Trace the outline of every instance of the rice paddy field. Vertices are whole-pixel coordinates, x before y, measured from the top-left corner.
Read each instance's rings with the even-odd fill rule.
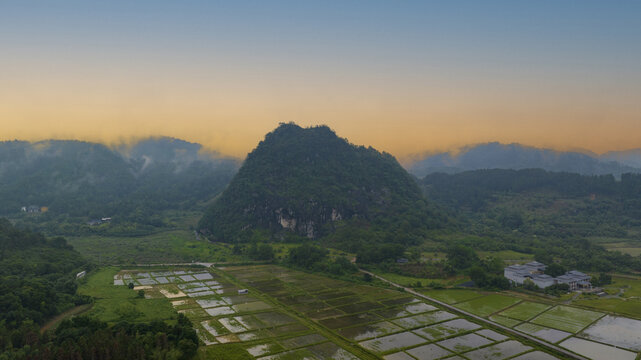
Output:
[[[426,295],[453,305],[458,308],[483,317],[505,326],[535,337],[546,342],[560,346],[590,359],[637,359],[641,350],[641,321],[625,317],[608,315],[604,312],[571,306],[543,303],[495,293],[484,294],[470,290],[449,289],[425,291]],[[636,279],[615,278],[621,283],[625,283],[631,294],[636,294]],[[546,358],[547,354],[518,357],[513,358],[531,359]],[[597,299],[578,301],[616,301],[620,303],[622,299]],[[469,353],[468,357],[488,355],[487,352]],[[627,303],[633,304],[628,299]],[[614,311],[620,310],[615,307]]]
[[[189,317],[197,330],[202,343],[200,358],[280,360],[285,359],[468,359],[535,359],[548,360],[556,357],[535,347],[442,308],[437,305],[400,291],[338,280],[273,265],[253,265],[216,268],[155,268],[151,270],[119,270],[110,267],[93,275],[81,291],[99,298],[96,302],[104,320],[116,321],[129,312],[142,320],[159,319],[170,321],[177,311]],[[641,348],[641,321],[570,306],[546,304],[495,293],[488,294],[471,290],[429,290],[428,295],[470,312],[593,359],[636,359]],[[120,309],[117,303],[131,303],[134,309]],[[137,290],[144,290],[145,298],[136,298]],[[134,284],[134,291],[127,288],[128,283]],[[119,295],[108,300],[108,293]]]
[[[307,325],[325,337],[329,341],[360,359],[507,359],[528,354],[546,356],[541,359],[553,359],[557,358],[518,341],[407,294],[399,291],[351,283],[271,265],[222,268],[222,272],[235,282],[262,296],[276,307],[293,316],[308,321]],[[275,339],[276,345],[270,345],[273,350],[259,355],[258,359],[294,359],[287,350],[282,350],[283,340]],[[314,354],[311,359],[335,359],[335,355],[324,357]]]

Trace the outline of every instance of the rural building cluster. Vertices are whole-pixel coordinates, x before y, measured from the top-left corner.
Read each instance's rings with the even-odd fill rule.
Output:
[[[545,288],[557,284],[568,284],[571,290],[591,289],[590,276],[579,271],[574,270],[566,272],[565,274],[557,277],[553,277],[544,273],[547,266],[539,262],[534,261],[523,265],[512,265],[504,268],[504,276],[514,284],[523,284],[527,281],[530,281],[540,288]]]

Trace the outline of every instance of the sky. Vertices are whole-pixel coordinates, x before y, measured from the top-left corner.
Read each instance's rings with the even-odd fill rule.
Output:
[[[170,1],[160,0],[58,1],[0,0],[0,140],[78,139],[113,144],[149,136],[171,136],[198,143],[228,155],[243,157],[280,122],[294,122],[304,126],[325,124],[355,144],[369,145],[402,158],[415,154],[452,149],[469,144],[496,141],[567,150],[583,149],[598,153],[641,147],[641,1],[518,1],[380,1],[374,0],[306,1]]]

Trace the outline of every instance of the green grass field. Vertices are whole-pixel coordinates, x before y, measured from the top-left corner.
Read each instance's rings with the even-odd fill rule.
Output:
[[[232,246],[227,244],[213,243],[203,240],[196,240],[193,232],[185,230],[173,230],[140,237],[104,237],[98,236],[69,238],[68,242],[79,252],[84,256],[101,265],[120,264],[153,263],[188,262],[194,261],[212,262],[241,261],[242,257],[231,254]]]
[[[475,298],[482,297],[483,295],[477,291],[464,289],[446,289],[442,290],[426,290],[421,292],[426,295],[449,304],[453,304],[466,301]]]
[[[511,261],[518,262],[516,261],[528,262],[534,260],[534,254],[530,254],[518,252],[510,250],[504,250],[500,251],[477,251],[478,258],[484,258],[490,256],[497,258],[504,261]]]
[[[513,327],[518,324],[522,322],[521,321],[513,319],[498,315],[493,315],[495,316],[490,316],[489,319],[499,324],[509,327]]]
[[[641,301],[634,299],[627,300],[616,298],[603,299],[601,298],[596,298],[592,299],[583,299],[572,302],[577,305],[592,308],[596,310],[600,310],[612,312],[623,315],[639,319],[641,319]]]
[[[586,310],[565,306],[556,306],[533,319],[531,322],[540,325],[574,333],[578,332],[604,315],[603,313]]]
[[[526,301],[524,301],[500,313],[500,315],[511,318],[525,321],[530,319],[550,308],[550,306],[544,304]]]
[[[123,320],[134,322],[145,322],[155,320],[173,320],[178,316],[167,299],[151,299],[139,298],[137,292],[124,286],[113,286],[113,277],[118,271],[118,269],[111,267],[101,269],[95,273],[89,275],[83,284],[78,289],[79,294],[92,296],[96,299],[92,309],[86,314],[94,316],[103,321],[113,323]]]
[[[522,300],[510,296],[506,296],[497,294],[492,294],[483,297],[456,304],[455,306],[460,309],[481,316],[485,317],[517,303]]]
[[[624,292],[623,297],[641,297],[641,278],[632,278],[616,276],[612,277],[613,282],[611,285],[607,285],[606,288],[623,288]]]

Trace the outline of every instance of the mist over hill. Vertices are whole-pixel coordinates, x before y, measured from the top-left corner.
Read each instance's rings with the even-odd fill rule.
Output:
[[[454,173],[471,170],[488,169],[532,169],[536,168],[558,172],[567,172],[588,175],[599,175],[612,174],[618,177],[624,173],[641,173],[641,152],[629,153],[610,153],[600,157],[596,155],[577,152],[565,152],[547,149],[542,149],[516,144],[502,144],[495,142],[466,147],[457,152],[447,152],[430,155],[414,162],[408,169],[411,173],[421,178],[428,174],[437,172]]]
[[[199,223],[199,228],[213,240],[230,241],[247,241],[253,237],[262,234],[268,239],[275,239],[291,236],[318,238],[331,235],[341,238],[340,234],[351,232],[350,242],[366,241],[374,244],[377,240],[400,243],[410,242],[435,221],[430,215],[426,202],[413,178],[402,168],[393,156],[378,151],[370,147],[356,146],[339,137],[326,126],[303,128],[293,124],[283,124],[267,135],[247,157],[243,165],[228,187],[215,202]]]
[[[169,138],[158,138],[140,141],[126,149],[120,148],[113,149],[101,144],[78,141],[53,140],[36,142],[14,141],[0,142],[0,204],[0,216],[30,220],[21,215],[26,211],[39,213],[38,221],[55,220],[59,223],[84,224],[93,219],[111,217],[115,224],[134,223],[150,226],[162,226],[163,220],[159,213],[169,209],[184,210],[195,209],[211,199],[225,187],[237,170],[239,162],[235,159],[222,157],[214,153],[203,152],[200,145]],[[69,231],[73,232],[77,230],[74,225]],[[62,229],[57,229],[63,233],[69,232]]]

